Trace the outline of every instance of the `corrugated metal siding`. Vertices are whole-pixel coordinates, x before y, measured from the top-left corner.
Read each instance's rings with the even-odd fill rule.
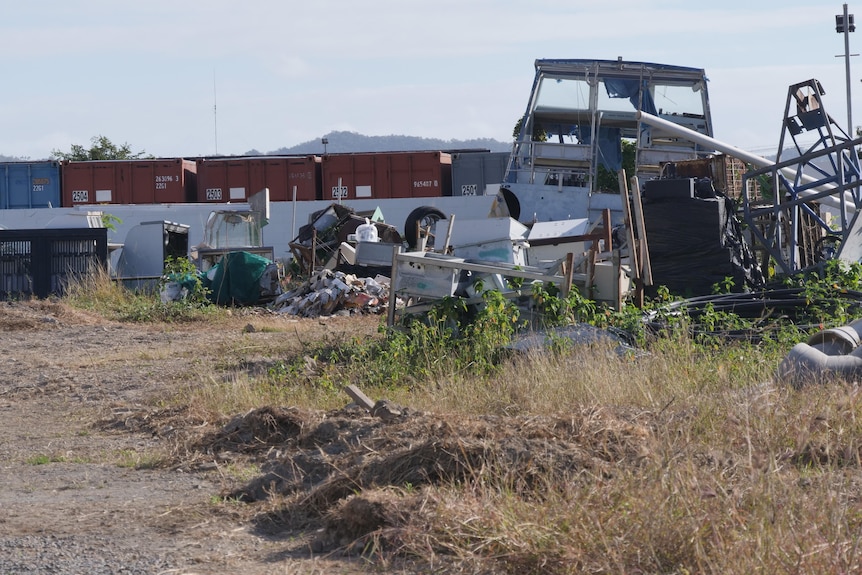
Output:
[[[491,195],[495,194],[504,177],[507,163],[510,156],[509,152],[471,152],[452,154],[452,196],[472,196]]]
[[[218,202],[243,201],[267,187],[270,192],[270,201],[291,201],[293,197],[293,190],[296,186],[296,200],[303,201],[320,199],[320,158],[315,156],[298,157],[210,158],[198,160],[197,165],[198,188],[197,197],[198,202]]]
[[[437,197],[451,194],[452,175],[450,154],[433,151],[414,152],[366,153],[325,155],[322,159],[322,187],[324,200],[370,199]]]
[[[182,203],[193,201],[196,194],[196,165],[194,161],[179,158],[169,159],[97,161],[64,162],[62,166],[62,206],[67,207],[86,204],[139,204]]]
[[[44,162],[10,162],[0,164],[0,209],[12,209],[60,207],[61,203],[61,187],[60,164],[54,160]]]

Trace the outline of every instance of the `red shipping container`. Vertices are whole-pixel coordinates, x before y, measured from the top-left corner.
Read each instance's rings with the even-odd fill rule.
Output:
[[[296,200],[303,201],[319,199],[320,179],[320,158],[316,156],[290,157],[273,156],[269,157],[224,158],[204,158],[197,162],[198,202],[245,202],[247,197],[269,187],[271,201],[293,201],[294,186],[296,190]]]
[[[195,170],[196,166],[194,161],[178,158],[168,159],[86,161],[65,162],[61,165],[62,181],[62,206],[69,207],[80,204],[142,204],[181,203],[194,201],[196,190]]]
[[[415,197],[438,197],[451,195],[451,154],[436,151],[392,152],[325,155],[322,160],[322,182],[323,200],[408,198]]]

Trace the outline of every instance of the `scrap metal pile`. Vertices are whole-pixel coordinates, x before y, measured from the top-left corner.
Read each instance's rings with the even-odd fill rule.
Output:
[[[314,317],[334,315],[367,314],[379,314],[385,312],[389,304],[389,278],[382,276],[364,278],[338,271],[324,269],[315,273],[302,285],[277,297],[270,306],[275,312],[304,317]]]

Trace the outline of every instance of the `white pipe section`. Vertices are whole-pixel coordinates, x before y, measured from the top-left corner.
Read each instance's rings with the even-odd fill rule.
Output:
[[[856,379],[862,377],[862,320],[856,320],[845,326],[824,330],[811,336],[807,343],[797,343],[781,362],[778,369],[778,376],[798,389],[810,381],[821,381],[828,377],[840,376],[845,378]]]
[[[648,125],[664,130],[672,134],[708,148],[716,150],[740,159],[759,168],[767,168],[776,164],[772,160],[751,153],[675,123],[639,110],[636,114],[637,119]],[[840,210],[842,206],[838,198],[827,196],[816,201],[820,203]],[[851,212],[855,211],[855,204],[851,193],[845,191],[845,205]],[[794,181],[797,175],[796,171],[788,167],[780,170],[789,180]],[[806,184],[816,183],[817,179],[802,173],[800,180]],[[826,191],[835,189],[835,185],[825,184],[817,188],[818,191]],[[816,193],[813,189],[799,193],[803,197]]]
[[[818,382],[828,378],[840,376],[849,379],[857,379],[862,378],[862,359],[854,354],[834,356],[826,354],[821,350],[804,343],[798,343],[790,351],[780,364],[778,370],[778,377],[798,389],[810,382]]]
[[[709,148],[714,149],[747,162],[759,168],[765,168],[775,164],[769,160],[722,142],[711,137],[646,112],[638,111],[636,116],[638,120],[648,125],[665,130],[672,134]]]

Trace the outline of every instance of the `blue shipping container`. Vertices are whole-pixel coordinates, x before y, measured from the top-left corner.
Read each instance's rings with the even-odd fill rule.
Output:
[[[16,162],[0,163],[0,209],[11,209],[60,207],[61,193],[60,164],[55,161],[44,161],[42,162]]]

